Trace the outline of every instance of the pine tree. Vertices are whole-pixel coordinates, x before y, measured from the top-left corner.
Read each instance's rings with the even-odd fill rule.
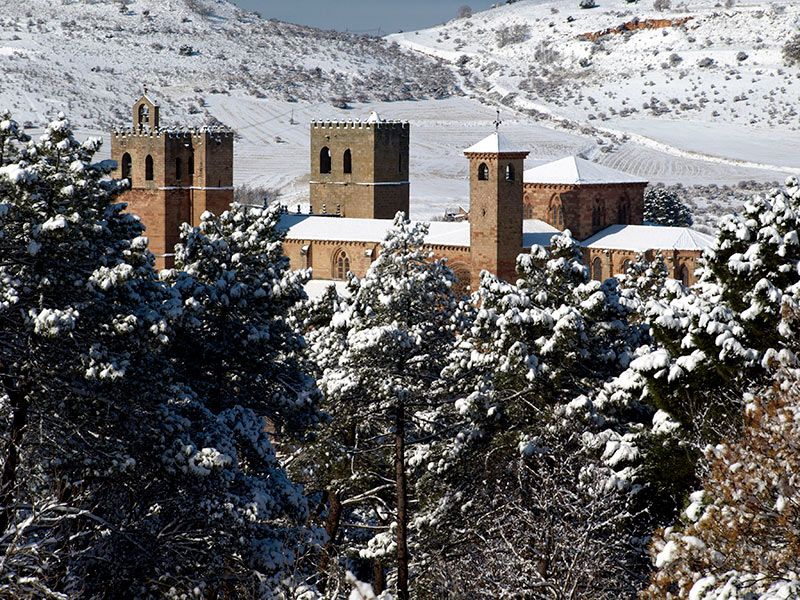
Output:
[[[1,584],[10,595],[47,595],[55,585],[76,596],[83,587],[82,576],[90,574],[108,559],[105,550],[116,543],[125,546],[130,538],[120,506],[131,507],[130,490],[148,480],[147,473],[161,458],[137,453],[138,443],[151,447],[159,440],[157,407],[160,401],[148,394],[148,381],[137,374],[151,372],[159,350],[167,340],[170,295],[156,280],[141,223],[114,200],[123,185],[107,178],[111,165],[91,162],[100,140],[77,141],[62,114],[37,142],[29,142],[8,115],[0,120],[0,372],[4,442],[2,480],[0,490],[0,523],[7,560]]]
[[[398,598],[408,598],[413,582],[409,582],[409,503],[414,494],[415,474],[423,462],[429,437],[437,435],[437,411],[442,400],[437,392],[437,381],[455,337],[450,321],[456,302],[452,289],[455,277],[442,261],[434,260],[423,246],[427,225],[411,224],[398,214],[377,258],[363,279],[351,279],[348,296],[337,303],[330,325],[308,336],[321,372],[320,385],[331,421],[320,433],[319,440],[307,450],[310,464],[306,474],[316,487],[325,489],[326,528],[329,538],[322,566],[338,578],[344,566],[353,569],[362,581],[372,581],[375,594],[386,589],[385,570],[394,565],[389,579],[395,580]]]
[[[800,596],[800,485],[796,479],[800,467],[800,387],[797,380],[790,376],[774,388],[747,400],[745,426],[742,435],[704,450],[708,466],[701,490],[691,495],[691,502],[682,514],[682,522],[658,532],[653,542],[653,558],[656,568],[644,598],[791,598]]]
[[[669,518],[687,490],[695,484],[695,465],[704,446],[734,434],[740,421],[741,390],[761,387],[780,368],[797,369],[797,324],[789,317],[797,310],[800,285],[800,245],[797,240],[800,223],[800,189],[797,178],[790,177],[785,190],[775,190],[746,204],[742,213],[721,217],[714,247],[701,261],[698,283],[688,289],[675,280],[667,280],[661,292],[643,303],[642,319],[650,325],[654,343],[639,348],[628,369],[598,395],[598,404],[614,402],[621,406],[640,406],[643,400],[672,423],[668,435],[661,431],[663,423],[653,423],[653,436],[641,438],[639,450],[646,460],[643,475],[649,480],[654,502],[663,502],[659,512]]]
[[[663,188],[648,188],[645,193],[644,200],[644,222],[656,225],[678,227],[691,226],[693,222],[691,211],[679,198],[676,193]]]
[[[316,420],[317,390],[302,358],[303,339],[289,325],[290,310],[305,296],[302,286],[308,274],[292,271],[282,249],[283,233],[279,230],[280,208],[253,208],[235,204],[222,215],[203,214],[198,227],[184,225],[176,252],[176,268],[164,276],[181,300],[184,310],[174,322],[174,333],[168,356],[174,378],[190,387],[191,393],[171,408],[168,425],[174,431],[165,454],[175,478],[188,478],[187,489],[197,495],[198,508],[191,514],[172,515],[193,531],[201,543],[191,547],[197,567],[182,575],[186,581],[204,581],[209,594],[271,595],[314,541],[305,524],[309,512],[301,489],[289,480],[276,453],[276,440],[290,450],[292,441]],[[206,480],[200,489],[191,490],[198,477]]]
[[[485,272],[471,306],[462,306],[457,316],[465,333],[443,373],[454,401],[451,412],[441,417],[456,434],[434,445],[420,496],[426,499],[416,525],[428,533],[420,542],[421,568],[428,595],[500,596],[518,589],[535,598],[558,594],[573,586],[592,586],[593,598],[632,592],[637,580],[618,574],[607,580],[599,576],[611,563],[624,570],[639,560],[630,540],[633,534],[624,480],[631,478],[625,468],[636,458],[626,429],[630,415],[616,414],[613,406],[593,406],[586,395],[624,370],[635,348],[646,339],[646,328],[629,322],[631,291],[620,288],[614,278],[602,283],[590,280],[578,246],[568,233],[554,237],[548,250],[537,246],[518,258],[518,283],[508,284]],[[597,574],[584,581],[579,573],[569,576],[569,539],[611,536],[618,533],[604,554],[588,550],[582,572]],[[550,544],[537,538],[542,530],[558,531]],[[571,497],[576,512],[567,514],[561,503]],[[598,517],[609,510],[620,518],[608,522]],[[481,564],[498,567],[482,575]],[[597,522],[587,521],[588,513],[598,515]],[[531,525],[519,529],[514,519]]]
[[[112,165],[91,162],[100,142],[77,143],[65,119],[56,120],[38,142],[28,144],[12,120],[0,119],[0,343],[3,433],[2,502],[4,567],[0,580],[0,594],[15,597],[88,597],[273,596],[288,587],[298,559],[313,539],[305,524],[307,509],[301,489],[287,479],[272,444],[278,432],[301,431],[314,416],[316,392],[299,356],[302,341],[285,323],[290,308],[302,295],[302,275],[290,273],[275,229],[277,214],[236,208],[218,220],[206,215],[200,228],[184,230],[185,244],[177,251],[180,270],[169,273],[167,283],[157,278],[141,222],[114,199],[123,184],[107,178]],[[275,435],[265,429],[267,415],[272,420]]]

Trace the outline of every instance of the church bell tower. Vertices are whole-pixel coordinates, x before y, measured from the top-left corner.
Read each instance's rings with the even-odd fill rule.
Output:
[[[513,282],[516,278],[516,260],[523,248],[523,178],[524,160],[529,154],[512,146],[498,130],[463,152],[470,162],[470,206],[471,286],[476,290],[480,280],[480,271],[487,270],[494,273],[502,279]]]

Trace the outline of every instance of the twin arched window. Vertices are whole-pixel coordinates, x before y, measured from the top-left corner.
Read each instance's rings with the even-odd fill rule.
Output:
[[[331,173],[332,164],[331,153],[330,149],[326,146],[320,150],[320,174],[327,174]]]
[[[332,154],[330,148],[326,146],[320,150],[320,165],[319,172],[322,174],[330,174],[332,171]],[[343,154],[342,159],[342,169],[344,174],[352,174],[352,152],[350,149],[346,149]]]
[[[345,280],[350,269],[350,260],[345,251],[343,250],[339,250],[334,257],[333,271],[334,279],[341,280]]]
[[[346,149],[344,153],[343,158],[343,172],[346,174],[352,174],[352,154],[350,149]]]
[[[489,169],[486,163],[481,163],[478,168],[478,180],[485,181],[489,181]]]
[[[148,181],[152,181],[154,178],[154,166],[153,159],[151,155],[147,155],[145,162],[145,179]]]
[[[123,179],[127,178],[128,179],[132,179],[132,159],[129,153],[124,153],[122,157],[121,164],[121,174]]]
[[[515,170],[512,164],[506,164],[504,170],[504,177],[505,181],[510,182],[515,181]]]

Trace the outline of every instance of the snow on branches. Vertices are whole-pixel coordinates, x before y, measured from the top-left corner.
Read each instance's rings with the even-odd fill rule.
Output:
[[[705,455],[710,467],[703,481],[703,489],[691,495],[691,502],[682,515],[682,523],[659,532],[653,543],[653,558],[656,569],[644,598],[660,599],[683,598],[718,600],[725,598],[787,598],[800,596],[800,452],[800,387],[796,379],[784,379],[782,383],[750,400],[746,406],[746,424],[742,434],[737,440],[706,447]]]
[[[686,227],[694,224],[690,208],[681,201],[676,193],[663,188],[647,188],[644,197],[644,212],[643,216],[645,223],[657,225],[679,227]]]

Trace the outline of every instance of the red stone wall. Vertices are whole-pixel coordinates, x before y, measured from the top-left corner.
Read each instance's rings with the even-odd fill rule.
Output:
[[[112,135],[111,157],[117,162],[117,168],[111,176],[122,178],[122,157],[127,152],[132,158],[131,190],[122,195],[121,200],[127,202],[129,211],[140,216],[146,228],[151,250],[156,256],[157,268],[171,267],[174,259],[164,254],[173,254],[174,245],[179,241],[179,226],[185,222],[197,225],[203,212],[207,210],[219,215],[228,208],[233,199],[233,136],[228,132],[181,132],[157,131],[145,133],[116,133]],[[153,160],[153,180],[146,180],[146,158],[149,154]],[[194,172],[190,173],[190,163]]]
[[[327,214],[355,218],[393,218],[398,211],[409,214],[409,148],[410,136],[408,124],[392,122],[376,124],[353,122],[315,122],[311,124],[310,175],[310,196],[312,211],[316,214]],[[320,173],[320,153],[325,146],[331,151],[331,173]],[[343,155],[348,148],[351,153],[352,173],[344,173]]]
[[[471,282],[478,283],[481,270],[488,270],[507,280],[514,280],[516,275],[516,259],[522,248],[523,192],[522,176],[525,153],[500,155],[492,154],[470,154],[470,223],[471,245]],[[482,163],[488,167],[488,180],[479,180],[479,170]],[[504,173],[508,164],[514,169],[514,181],[506,181]]]
[[[534,218],[542,220],[560,229],[569,229],[576,239],[583,240],[613,224],[642,224],[645,184],[561,185],[526,183],[524,187],[524,218]],[[593,213],[598,204],[601,208],[601,217],[598,224],[593,223]],[[626,220],[621,209],[625,204],[629,209]]]
[[[349,259],[351,272],[360,277],[364,276],[372,263],[378,257],[381,248],[379,243],[369,242],[330,241],[289,239],[284,242],[283,247],[293,269],[313,269],[313,279],[336,279],[335,266],[334,262],[339,252],[344,251]],[[450,266],[465,289],[470,283],[470,248],[436,245],[428,247],[436,257],[447,258]]]
[[[590,274],[593,279],[603,280],[624,273],[627,267],[626,261],[635,262],[638,257],[638,253],[632,250],[583,248],[585,263],[590,270]],[[644,253],[644,258],[649,261],[654,261],[659,253],[663,255],[670,277],[682,281],[684,274],[684,266],[686,270],[686,280],[689,286],[696,282],[695,269],[699,266],[700,251],[680,250],[665,251],[651,250]],[[600,267],[600,273],[598,278],[596,265]],[[599,263],[594,262],[599,259]]]

